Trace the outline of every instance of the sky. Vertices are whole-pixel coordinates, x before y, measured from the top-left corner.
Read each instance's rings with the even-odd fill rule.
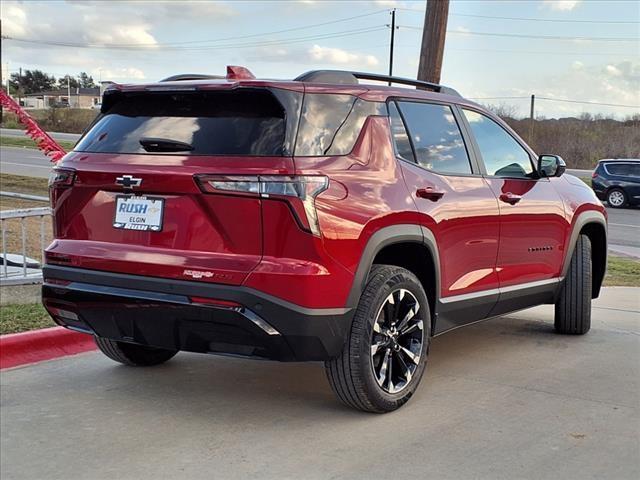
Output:
[[[96,79],[127,83],[153,82],[177,73],[224,73],[226,65],[243,65],[260,78],[294,78],[306,70],[329,68],[387,73],[389,64],[390,10],[396,8],[395,75],[416,78],[426,0],[397,0],[341,1],[303,0],[273,1],[27,1],[1,0],[2,38],[3,73],[26,69],[40,69],[57,77],[86,71]],[[523,0],[513,1],[451,0],[441,82],[484,104],[510,105],[520,117],[528,115],[530,94],[536,94],[536,116],[550,118],[577,116],[585,112],[623,118],[640,112],[640,2],[636,0]],[[574,103],[560,100],[613,104]]]

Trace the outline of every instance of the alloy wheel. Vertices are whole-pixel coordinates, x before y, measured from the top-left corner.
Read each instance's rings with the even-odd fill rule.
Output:
[[[424,321],[420,304],[414,295],[406,289],[398,289],[389,294],[378,311],[373,327],[371,346],[371,363],[374,375],[378,384],[385,392],[393,394],[401,391],[408,386],[420,362],[423,353],[424,339]]]
[[[615,207],[618,207],[623,205],[624,201],[624,195],[621,191],[617,190],[614,190],[609,193],[608,198],[608,203]]]

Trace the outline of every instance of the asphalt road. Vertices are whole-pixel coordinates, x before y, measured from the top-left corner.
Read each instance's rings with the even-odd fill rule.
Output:
[[[78,134],[67,133],[53,132],[47,132],[52,138],[56,140],[77,141],[81,135]],[[22,137],[26,137],[24,130],[0,128],[0,136]]]
[[[429,366],[419,390],[403,409],[388,415],[363,414],[344,407],[335,400],[319,363],[285,364],[182,353],[165,365],[153,368],[129,368],[114,363],[99,353],[89,353],[0,373],[1,450],[0,477],[4,480],[33,479],[248,479],[359,479],[382,478],[495,479],[569,479],[604,478],[620,480],[640,478],[640,293],[638,289],[607,288],[593,306],[593,330],[585,336],[560,336],[552,332],[552,306],[545,306],[467,327],[436,338],[431,347]]]
[[[640,208],[618,210],[609,208],[609,243],[614,246],[621,246],[618,252],[634,256],[640,257]],[[12,147],[0,147],[0,171],[11,174],[32,176],[48,178],[51,162],[42,154],[38,150]]]
[[[0,171],[3,173],[44,178],[48,178],[52,163],[47,157],[38,150],[34,149],[17,147],[8,147],[2,146],[0,149]]]

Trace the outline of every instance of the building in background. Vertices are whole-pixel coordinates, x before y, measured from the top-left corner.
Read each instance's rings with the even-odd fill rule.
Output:
[[[97,87],[95,88],[73,88],[69,90],[64,88],[41,92],[28,94],[24,95],[22,103],[25,108],[41,109],[54,108],[63,108],[67,107],[74,108],[84,108],[89,109],[100,103],[101,93],[101,89]]]

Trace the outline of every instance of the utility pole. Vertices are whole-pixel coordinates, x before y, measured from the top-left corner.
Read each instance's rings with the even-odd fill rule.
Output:
[[[19,67],[19,71],[18,88],[18,92],[17,90],[18,96],[18,102],[19,106],[21,104],[21,100],[22,82],[22,67]]]
[[[442,65],[449,6],[449,0],[427,0],[419,65],[417,79],[434,83],[440,83]]]
[[[531,96],[530,110],[529,129],[529,135],[528,142],[532,144],[534,132],[534,114],[535,96],[533,93]]]
[[[389,63],[389,76],[391,77],[393,73],[393,67],[394,45],[394,40],[396,27],[395,24],[396,14],[396,10],[394,7],[391,11],[391,18],[392,16],[391,25],[391,36],[390,40]],[[392,82],[390,80],[387,85],[391,86]]]

